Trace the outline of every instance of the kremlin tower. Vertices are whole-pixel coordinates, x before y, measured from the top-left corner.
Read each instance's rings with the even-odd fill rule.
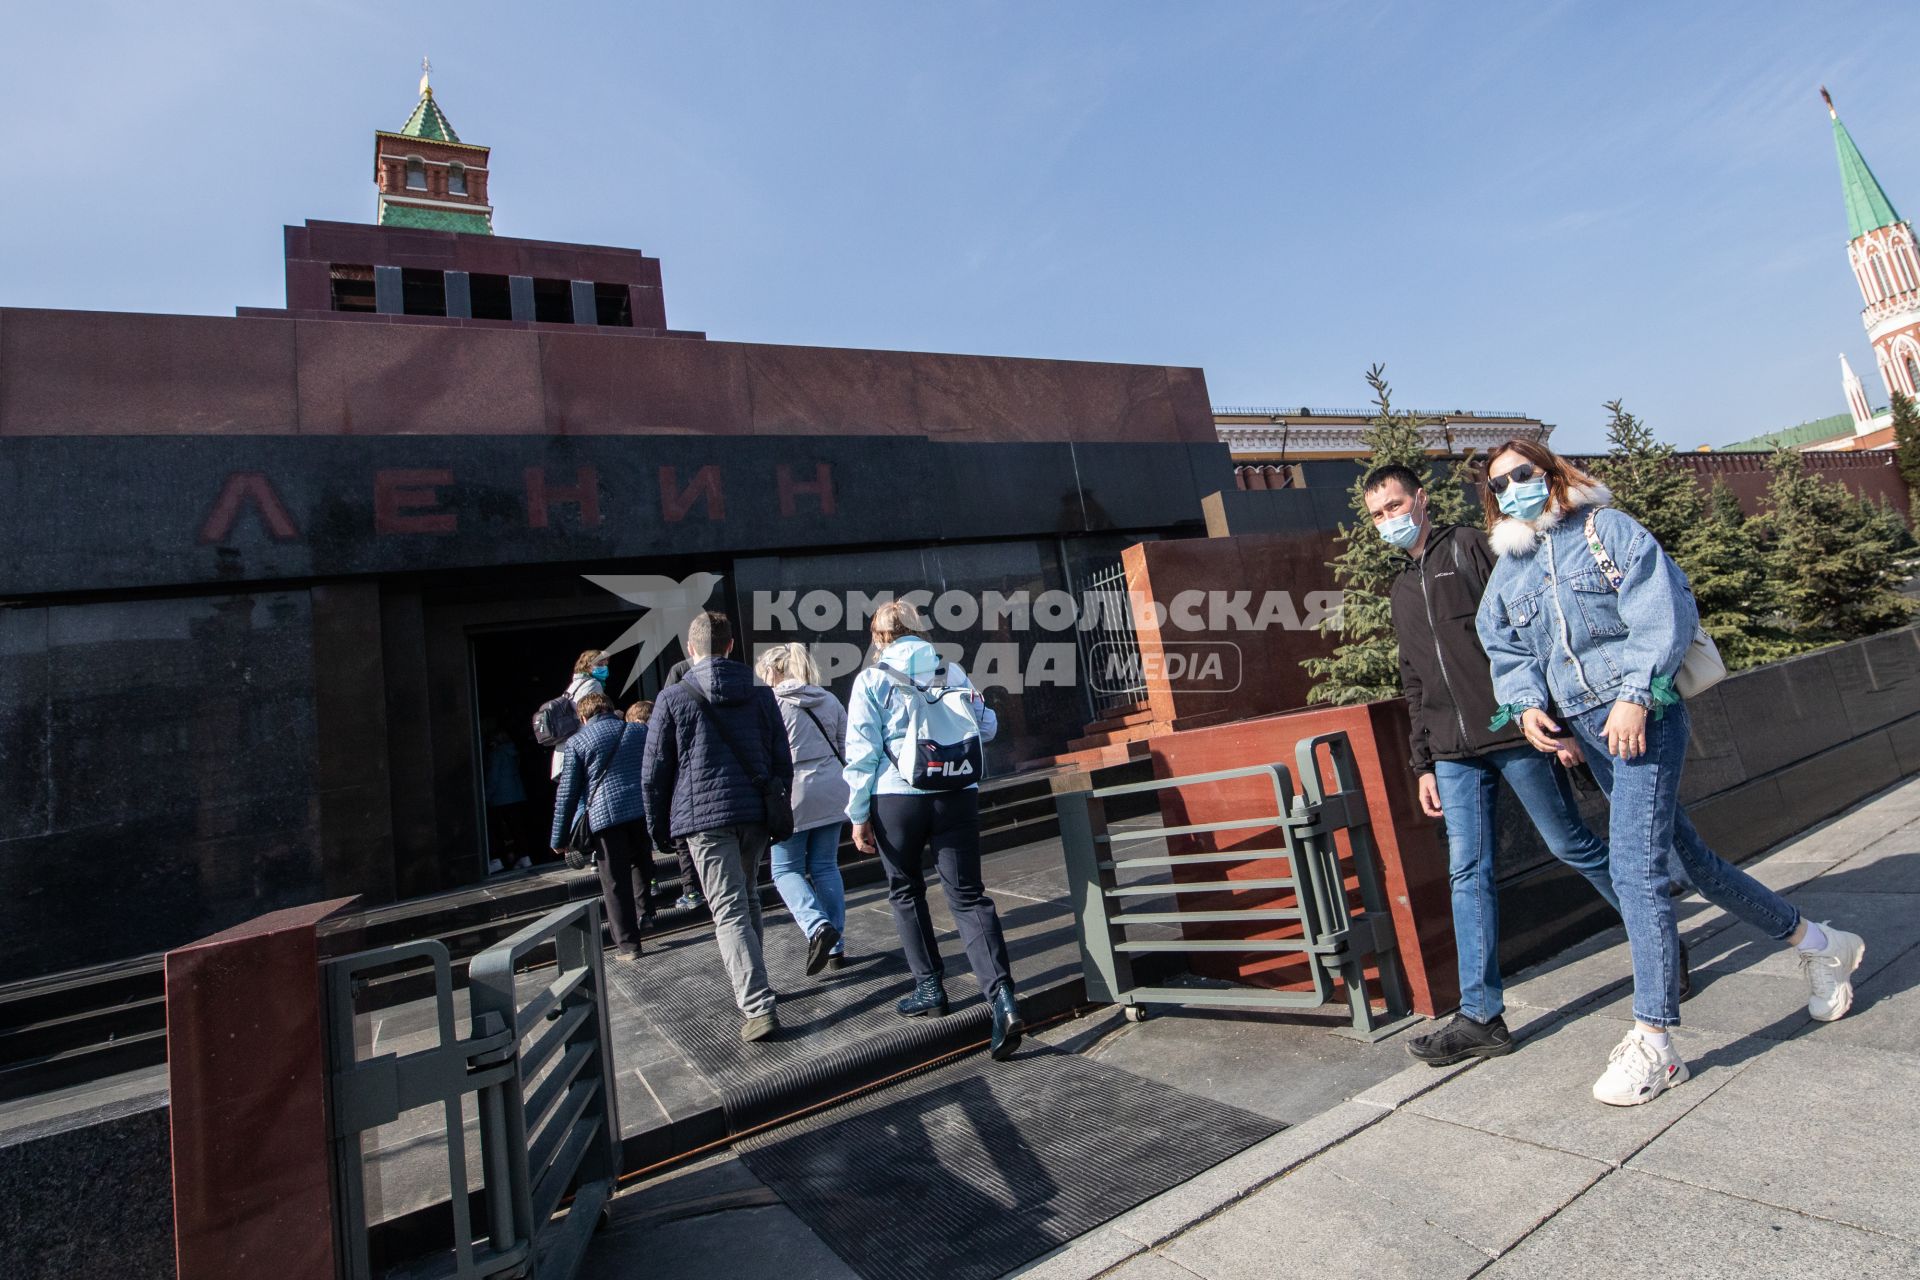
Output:
[[[1876,357],[1879,374],[1889,393],[1896,389],[1909,396],[1920,395],[1920,260],[1911,226],[1895,210],[1835,110],[1830,96],[1824,87],[1820,92],[1831,117],[1849,224],[1848,258],[1864,301],[1862,320]],[[1872,416],[1864,388],[1842,355],[1843,386],[1854,423],[1857,447],[1873,447],[1881,442],[1861,439],[1886,427],[1886,416]]]

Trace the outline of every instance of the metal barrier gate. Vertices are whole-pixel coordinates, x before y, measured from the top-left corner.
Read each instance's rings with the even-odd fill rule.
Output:
[[[1311,1009],[1333,1002],[1335,974],[1343,981],[1354,1033],[1375,1041],[1416,1020],[1411,1009],[1364,795],[1347,735],[1333,732],[1301,741],[1295,761],[1304,790],[1296,794],[1293,773],[1280,763],[1149,782],[1063,793],[1055,798],[1089,999],[1125,1005],[1128,1018],[1138,1019],[1151,1004]],[[1274,807],[1272,814],[1228,821],[1115,832],[1106,824],[1105,801],[1112,797],[1259,776],[1271,779]],[[1226,988],[1141,986],[1134,980],[1132,956],[1152,952],[1294,952],[1307,956],[1310,990],[1286,991],[1240,986]],[[1282,847],[1126,857],[1125,845],[1177,836],[1278,828]],[[1127,901],[1182,894],[1293,890],[1294,905],[1216,910],[1126,910]],[[1299,921],[1299,938],[1132,938],[1129,926]],[[1121,872],[1228,865],[1285,857],[1290,875],[1259,878],[1122,882]],[[1351,910],[1334,834],[1346,831],[1363,909]],[[1369,1000],[1364,977],[1369,960],[1376,964],[1386,1012],[1377,1017]],[[1324,749],[1338,788],[1325,794],[1317,756]]]
[[[597,900],[561,908],[476,956],[469,966],[470,1033],[458,1035],[450,960],[444,944],[430,940],[367,951],[325,962],[338,1246],[346,1280],[372,1280],[362,1135],[418,1107],[443,1107],[453,1236],[445,1253],[406,1268],[409,1276],[565,1280],[575,1274],[618,1175],[619,1132],[609,1040]],[[368,974],[423,960],[432,964],[437,1045],[414,1052],[357,1057],[354,997]],[[473,1094],[480,1150],[479,1190],[483,1192],[484,1231],[474,1229],[463,1104]],[[556,968],[515,979],[518,965],[551,946]],[[554,1216],[570,1190],[574,1199],[564,1218]]]

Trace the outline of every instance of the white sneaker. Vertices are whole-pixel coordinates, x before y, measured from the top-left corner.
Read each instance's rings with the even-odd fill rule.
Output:
[[[1851,977],[1863,960],[1865,947],[1862,937],[1822,923],[1828,945],[1821,951],[1797,950],[1798,961],[1810,987],[1809,1012],[1814,1019],[1826,1022],[1837,1020],[1850,1010],[1853,996]]]
[[[497,858],[492,858],[488,864],[488,870],[489,874],[500,874],[504,869],[501,860]]]
[[[1670,1034],[1665,1048],[1656,1048],[1645,1039],[1639,1028],[1635,1026],[1610,1053],[1608,1068],[1594,1085],[1592,1092],[1596,1100],[1612,1106],[1635,1106],[1650,1101],[1664,1091],[1689,1079],[1689,1070],[1676,1052]]]
[[[532,865],[530,856],[526,855],[522,855],[513,863],[514,869],[519,870],[529,869]]]

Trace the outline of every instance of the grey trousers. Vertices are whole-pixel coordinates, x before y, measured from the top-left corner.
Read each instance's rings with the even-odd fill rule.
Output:
[[[765,825],[745,824],[694,833],[685,839],[711,912],[722,961],[732,983],[738,1008],[748,1018],[771,1012],[775,1002],[763,958],[761,903],[757,878],[769,844]]]

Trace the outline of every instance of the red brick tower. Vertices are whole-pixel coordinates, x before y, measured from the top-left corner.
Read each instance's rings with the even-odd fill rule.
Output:
[[[376,131],[375,181],[379,193],[377,219],[380,225],[492,235],[492,209],[487,197],[489,148],[462,142],[435,100],[430,84],[430,66],[423,58],[423,73],[419,83],[419,100],[409,119],[398,132]]]

